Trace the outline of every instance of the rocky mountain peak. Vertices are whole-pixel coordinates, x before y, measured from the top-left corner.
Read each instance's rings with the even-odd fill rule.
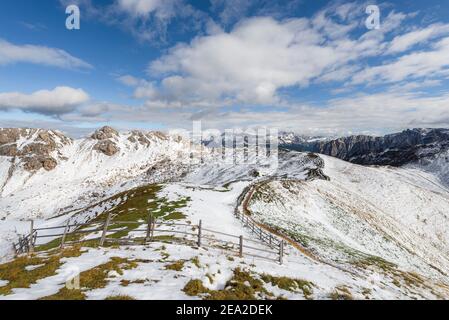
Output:
[[[36,171],[42,168],[48,171],[53,170],[58,163],[57,158],[61,156],[57,151],[64,146],[70,144],[72,140],[61,133],[57,131],[38,129],[10,128],[0,129],[0,156],[12,157],[21,161],[25,169],[29,171]]]
[[[94,146],[94,150],[95,150],[108,156],[112,156],[118,153],[120,150],[115,140],[119,137],[119,132],[112,128],[113,127],[105,126],[100,129],[96,131],[92,134],[91,138],[98,141]]]
[[[97,140],[101,140],[112,139],[119,136],[119,132],[114,129],[113,128],[108,126],[105,126],[100,129],[99,129],[92,134],[91,138]]]

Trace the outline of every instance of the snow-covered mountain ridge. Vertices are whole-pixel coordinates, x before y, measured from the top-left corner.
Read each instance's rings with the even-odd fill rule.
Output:
[[[442,180],[442,182],[449,186],[449,129],[411,129],[398,133],[381,136],[355,135],[336,139],[304,140],[302,137],[295,136],[285,139],[280,138],[280,143],[281,147],[293,150],[314,152],[327,155],[357,164],[368,165],[394,166],[398,167],[403,166],[418,167],[435,174]]]
[[[75,206],[83,207],[96,198],[101,198],[104,193],[110,193],[121,188],[121,184],[132,184],[134,180],[145,180],[149,183],[168,179],[181,175],[184,169],[183,163],[190,158],[190,142],[179,136],[172,136],[157,132],[146,133],[137,131],[119,133],[110,127],[104,127],[94,133],[91,137],[75,140],[69,139],[59,132],[33,129],[4,129],[0,131],[0,147],[3,151],[0,157],[0,219],[5,217],[28,218],[50,217],[62,213]],[[48,161],[52,166],[45,166]],[[43,165],[32,165],[39,162]]]
[[[323,155],[281,150],[271,157],[260,159],[250,154],[244,162],[240,153],[231,161],[222,161],[222,152],[195,145],[183,137],[153,132],[119,132],[106,126],[84,139],[66,139],[58,132],[24,131],[14,140],[2,138],[3,146],[16,145],[17,153],[0,156],[0,261],[11,259],[13,241],[21,234],[28,233],[30,218],[40,227],[62,226],[70,217],[73,221],[84,222],[94,218],[103,219],[108,211],[113,210],[124,217],[164,211],[177,209],[174,217],[196,225],[200,219],[208,229],[258,239],[233,214],[247,189],[255,190],[244,204],[252,219],[301,245],[306,252],[287,246],[284,265],[245,258],[228,257],[229,253],[217,250],[199,250],[204,266],[194,272],[190,266],[172,277],[172,272],[165,269],[165,261],[139,263],[139,273],[128,272],[114,280],[103,290],[85,292],[91,298],[103,298],[113,293],[125,293],[137,298],[162,298],[175,289],[175,297],[187,298],[183,292],[192,271],[209,290],[224,290],[239,265],[245,265],[246,270],[257,278],[263,275],[304,279],[313,287],[313,298],[320,299],[346,297],[379,299],[386,298],[448,298],[449,249],[448,224],[449,191],[435,176],[418,168],[361,166]],[[131,259],[149,254],[159,256],[160,244],[155,243],[145,247],[132,249],[126,246],[117,249],[95,248],[73,260],[91,268],[117,255]],[[50,277],[29,288],[19,288],[6,298],[24,297],[37,298],[56,293],[61,287],[58,279]],[[37,155],[54,158],[55,166],[30,170],[26,163],[36,149],[23,147],[35,144],[51,145]],[[169,246],[170,254],[186,262],[196,258],[198,250],[174,244]],[[277,292],[279,296],[295,299],[310,296],[301,292],[280,291],[268,284],[265,290]],[[160,191],[140,195],[135,189],[148,188]],[[152,283],[143,279],[149,275],[165,281]],[[141,281],[128,287],[120,285],[121,281]],[[204,160],[197,163],[192,162],[192,152]],[[106,258],[97,261],[92,257],[104,254]],[[149,297],[148,286],[158,291]],[[143,197],[137,201],[132,197]]]

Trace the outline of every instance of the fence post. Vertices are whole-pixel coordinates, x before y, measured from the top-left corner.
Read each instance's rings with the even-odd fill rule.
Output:
[[[100,246],[103,246],[106,239],[106,236],[107,232],[110,222],[112,213],[110,212],[109,211],[107,219],[105,223],[102,235],[100,242]]]
[[[60,249],[62,250],[64,248],[64,244],[65,242],[66,236],[69,230],[70,220],[71,219],[69,219],[66,224],[66,227],[65,227],[63,236],[61,242]]]
[[[147,229],[146,240],[145,240],[147,244],[150,241],[152,225],[152,215],[153,214],[149,213],[147,221]]]
[[[240,236],[239,239],[239,257],[242,258],[243,256],[243,236]]]
[[[29,245],[29,254],[33,254],[34,252],[34,245],[33,241],[34,235],[34,220],[31,220],[30,223],[30,228]]]
[[[151,232],[150,241],[153,241],[154,239],[154,233],[156,226],[156,219],[153,214],[151,218]]]
[[[201,243],[202,231],[202,220],[199,221],[198,230],[198,247],[201,247]]]
[[[284,243],[283,239],[280,243],[279,252],[279,261],[282,266],[283,263],[284,247]]]

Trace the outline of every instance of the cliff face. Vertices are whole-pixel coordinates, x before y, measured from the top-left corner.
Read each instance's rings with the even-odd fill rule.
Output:
[[[311,151],[331,156],[354,163],[364,165],[383,165],[400,166],[412,163],[418,163],[422,161],[428,161],[430,158],[435,157],[449,149],[449,129],[413,129],[404,131],[400,133],[388,135],[382,137],[366,136],[362,135],[346,137],[328,141],[304,142],[304,143],[281,145],[285,148],[303,151]]]

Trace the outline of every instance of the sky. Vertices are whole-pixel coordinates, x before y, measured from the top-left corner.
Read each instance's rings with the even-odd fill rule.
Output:
[[[203,128],[214,129],[265,127],[311,135],[383,134],[419,127],[449,127],[449,2],[433,0],[421,1],[404,0],[385,2],[376,1],[270,0],[53,0],[2,0],[0,7],[0,127],[36,127],[61,130],[73,136],[81,136],[103,125],[109,125],[121,130],[141,129],[150,130],[190,129],[193,121],[201,121]],[[74,4],[80,9],[80,29],[66,28],[66,7]],[[379,10],[379,25],[369,9],[374,6]]]

